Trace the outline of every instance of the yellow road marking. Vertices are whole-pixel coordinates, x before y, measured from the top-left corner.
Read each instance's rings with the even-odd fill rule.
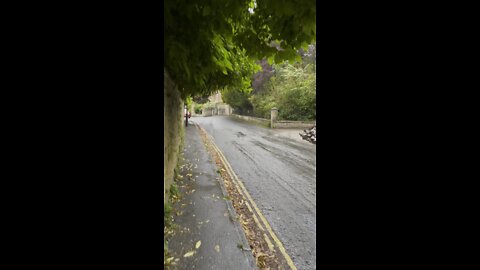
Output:
[[[259,221],[255,214],[253,214],[253,218],[258,227],[263,231],[265,231],[265,230]]]
[[[223,154],[214,142],[213,137],[205,131],[201,126],[197,126],[205,132],[210,139],[212,145],[219,155],[221,159],[224,163],[228,173],[232,178],[232,180],[235,179],[237,183],[241,188],[244,192],[243,192],[254,208],[256,213],[260,218],[264,224],[267,230],[282,254],[292,270],[297,270],[297,269],[289,255],[287,253],[283,245],[273,231],[270,225],[253,200],[243,184],[234,172],[231,166]]]
[[[246,205],[249,211],[253,213],[253,211],[249,203],[247,202],[245,202]]]
[[[268,246],[271,251],[275,250],[274,249],[274,246],[271,242],[267,235],[265,234],[263,234]]]

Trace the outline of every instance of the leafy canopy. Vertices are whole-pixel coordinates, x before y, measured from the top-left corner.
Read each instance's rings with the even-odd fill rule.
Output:
[[[255,93],[249,97],[255,115],[264,118],[270,118],[270,109],[277,106],[279,114],[279,119],[284,120],[312,120],[316,119],[316,82],[315,69],[314,65],[307,63],[305,66],[304,63],[293,65],[286,62],[279,65],[274,65],[275,73],[264,86],[265,90],[260,92]]]
[[[250,81],[252,74],[261,69],[255,62],[260,59],[268,58],[270,63],[274,62],[279,63],[285,60],[293,60],[299,57],[296,53],[299,48],[305,48],[315,40],[315,0],[199,0],[195,1],[181,0],[165,0],[164,5],[164,51],[165,67],[178,86],[183,96],[209,94],[217,90],[229,86],[245,91],[249,91],[249,86],[245,86],[245,81]],[[276,49],[281,46],[281,50]]]

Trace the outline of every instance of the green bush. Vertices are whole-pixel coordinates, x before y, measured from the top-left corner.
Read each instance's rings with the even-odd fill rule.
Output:
[[[266,85],[266,91],[252,96],[249,100],[253,105],[254,113],[257,117],[270,118],[270,114],[271,108],[276,107],[279,111],[278,119],[287,120],[316,120],[316,80],[314,67],[310,64],[303,67],[300,65],[295,66],[287,63],[275,66],[276,71],[276,75],[272,77]]]
[[[203,106],[202,104],[195,104],[194,106],[194,110],[196,114],[202,114],[202,110]]]
[[[240,114],[244,114],[248,112],[253,110],[253,107],[249,99],[250,95],[250,90],[240,91],[238,89],[230,88],[226,87],[228,88],[223,89],[222,93],[222,97],[223,101],[231,106],[236,112]]]

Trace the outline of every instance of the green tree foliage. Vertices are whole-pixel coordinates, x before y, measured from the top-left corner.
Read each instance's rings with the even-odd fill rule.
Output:
[[[193,101],[198,104],[203,104],[208,102],[209,100],[209,95],[197,95],[193,97]]]
[[[294,65],[287,63],[274,66],[276,75],[272,77],[266,85],[266,91],[254,95],[249,99],[253,105],[254,112],[258,117],[269,118],[271,108],[277,107],[279,111],[279,118],[286,120],[312,120],[316,119],[316,78],[313,64],[307,64],[304,68],[302,64]]]
[[[251,97],[250,98],[253,108],[253,112],[255,116],[268,119],[270,118],[271,108],[277,107],[278,109],[278,103],[276,100],[274,88],[269,88],[272,87],[270,83],[268,85],[268,90],[259,94],[256,94]],[[276,79],[272,78],[271,80],[272,82]]]
[[[266,82],[268,82],[269,78],[274,75],[273,66],[269,65],[266,59],[264,59],[258,63],[262,66],[262,70],[254,74],[252,80],[252,84],[253,94],[257,94],[265,90],[265,86]]]
[[[253,107],[249,99],[250,95],[249,94],[250,91],[239,91],[231,87],[226,87],[222,92],[222,98],[224,102],[228,104],[239,114],[245,114],[249,111],[253,111]]]
[[[185,105],[188,107],[186,108],[190,108],[190,107],[193,101],[193,98],[189,96],[189,98],[188,96],[185,100]]]
[[[203,105],[201,104],[195,104],[194,106],[194,110],[196,114],[202,114],[202,109]]]
[[[251,77],[259,68],[255,61],[265,58],[278,63],[284,60],[299,58],[295,51],[315,40],[315,0],[260,0],[256,3],[252,0],[245,1],[239,0],[199,0],[195,1],[181,0],[165,0],[164,5],[164,45],[165,67],[178,86],[184,98],[193,95],[209,94],[218,89],[222,89],[229,86],[238,91],[246,91],[245,81],[250,82]],[[275,41],[281,47],[280,51],[272,45]]]
[[[316,65],[316,44],[312,44],[310,45],[309,45],[307,50],[300,49],[299,52],[300,56],[301,55],[303,67],[309,64]]]

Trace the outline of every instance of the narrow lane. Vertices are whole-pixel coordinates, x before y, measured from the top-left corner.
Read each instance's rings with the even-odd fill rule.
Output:
[[[239,177],[282,242],[298,269],[316,269],[315,257],[316,251],[316,149],[315,145],[305,142],[301,142],[279,136],[277,131],[248,123],[226,116],[216,116],[212,117],[194,117],[189,120],[200,125],[214,138],[215,142],[227,158],[235,172]]]

